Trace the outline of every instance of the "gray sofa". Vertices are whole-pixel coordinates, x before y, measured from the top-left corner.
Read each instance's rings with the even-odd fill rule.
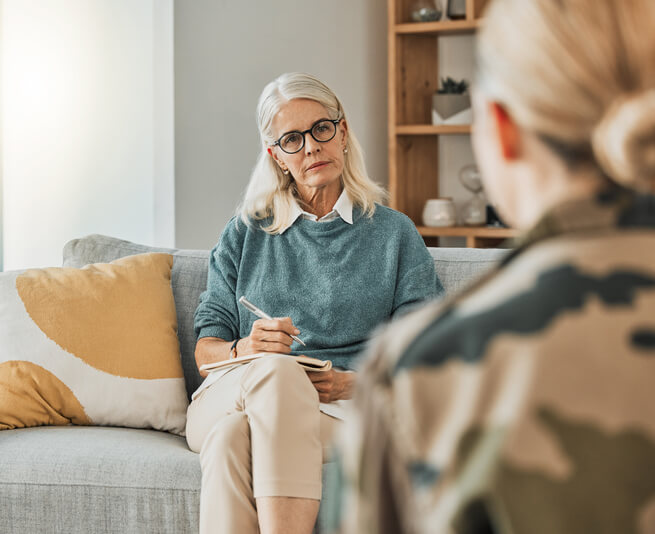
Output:
[[[43,533],[89,534],[94,533],[166,533],[177,534],[198,532],[200,473],[199,457],[188,449],[184,438],[164,432],[111,427],[44,427],[0,431],[0,533],[32,534]],[[201,382],[194,360],[193,314],[201,291],[205,289],[208,250],[174,250],[149,247],[105,236],[93,235],[65,244],[63,266],[81,267],[89,263],[108,262],[123,256],[154,251],[168,252],[174,255],[172,282],[178,318],[178,334],[187,389],[189,396]],[[439,276],[447,292],[455,291],[498,261],[505,251],[501,250],[432,248],[431,252]],[[327,463],[324,469],[324,486],[329,485],[333,472]],[[319,514],[318,531],[323,520]]]

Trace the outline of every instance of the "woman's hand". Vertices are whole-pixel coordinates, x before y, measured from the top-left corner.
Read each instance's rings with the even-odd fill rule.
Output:
[[[293,324],[289,317],[284,318],[264,319],[259,319],[254,322],[249,336],[240,340],[237,345],[237,356],[243,356],[263,352],[269,352],[285,354],[290,353],[293,341],[290,335],[298,335],[300,332]]]
[[[308,371],[307,373],[314,386],[318,390],[320,402],[330,403],[337,400],[348,399],[352,398],[352,391],[357,373],[347,371],[347,372],[332,369],[326,372]]]

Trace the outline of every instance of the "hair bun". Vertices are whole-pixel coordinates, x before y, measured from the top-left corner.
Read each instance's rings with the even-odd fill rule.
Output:
[[[621,96],[610,106],[592,134],[592,145],[595,156],[603,171],[613,180],[633,189],[653,189],[655,185],[655,88],[645,91]]]

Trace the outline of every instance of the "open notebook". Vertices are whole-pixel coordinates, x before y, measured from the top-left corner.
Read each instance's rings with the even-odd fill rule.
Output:
[[[257,359],[273,355],[278,356],[282,354],[262,352],[254,354],[202,365],[200,368],[201,371],[213,372],[219,370],[225,370],[234,366],[244,364]],[[305,356],[300,356],[282,355],[293,358],[300,365],[311,371],[329,371],[332,367],[332,362],[329,360],[322,360]]]

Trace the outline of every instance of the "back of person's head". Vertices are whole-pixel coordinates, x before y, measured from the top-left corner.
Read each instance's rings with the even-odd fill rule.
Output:
[[[294,200],[294,184],[292,175],[285,175],[268,152],[280,133],[273,130],[273,120],[284,104],[294,99],[308,99],[319,103],[325,108],[330,119],[346,119],[346,113],[336,94],[318,78],[306,73],[285,73],[266,85],[260,96],[257,108],[257,120],[261,143],[261,151],[250,180],[244,199],[238,211],[244,221],[272,217],[272,223],[264,229],[270,233],[278,233],[283,227]],[[342,178],[343,186],[354,205],[358,206],[371,216],[375,210],[375,204],[384,198],[384,190],[368,177],[361,147],[352,129],[349,127],[344,158],[344,168]]]
[[[630,188],[652,190],[655,184],[655,2],[651,0],[493,0],[486,12],[478,43],[478,87],[487,97],[503,104],[520,127],[535,133],[570,164],[594,162],[611,179]]]

